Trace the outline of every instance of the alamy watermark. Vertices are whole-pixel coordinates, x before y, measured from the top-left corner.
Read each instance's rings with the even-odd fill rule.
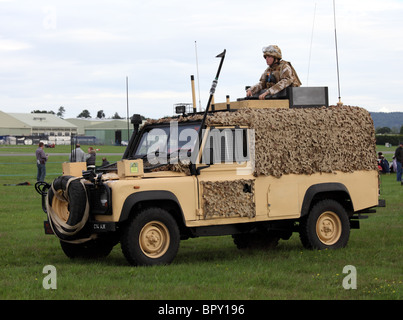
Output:
[[[355,266],[351,265],[346,265],[343,269],[343,274],[347,274],[348,275],[344,277],[343,280],[342,284],[344,289],[348,290],[351,289],[357,289],[357,271]]]
[[[43,288],[47,290],[51,289],[56,290],[57,288],[57,271],[55,266],[51,265],[45,265],[43,269],[42,273],[47,275],[43,279],[42,284]],[[347,290],[353,289],[357,289],[357,270],[355,266],[351,265],[346,265],[343,269],[343,274],[347,274],[343,279],[342,284],[343,288]]]
[[[42,282],[42,284],[43,288],[47,290],[52,289],[54,290],[57,289],[57,274],[56,267],[52,265],[45,265],[42,272],[43,274],[47,274],[44,278]]]
[[[154,128],[143,134],[141,141],[135,156],[141,156],[152,165],[167,164],[187,164],[191,162],[195,164],[213,164],[222,163],[226,164],[241,163],[249,160],[254,168],[255,133],[254,129],[242,128],[211,128],[207,130],[203,129],[202,138],[207,131],[208,135],[207,138],[203,143],[201,157],[199,159],[199,151],[200,141],[199,128],[191,125],[184,126],[184,125],[179,126],[177,121],[171,121],[169,127],[162,127]]]

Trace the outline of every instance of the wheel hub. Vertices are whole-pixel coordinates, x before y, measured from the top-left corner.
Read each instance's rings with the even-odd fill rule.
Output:
[[[146,224],[142,229],[140,233],[139,239],[140,247],[143,253],[149,257],[153,258],[157,258],[163,255],[167,250],[169,246],[170,239],[168,230],[166,226],[162,223],[158,221],[153,221]]]
[[[337,214],[331,211],[326,211],[320,215],[317,221],[316,230],[317,235],[320,241],[326,245],[332,245],[336,243],[340,239],[342,227],[340,219]]]

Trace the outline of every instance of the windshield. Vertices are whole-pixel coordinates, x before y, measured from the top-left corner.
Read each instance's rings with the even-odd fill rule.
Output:
[[[172,121],[168,124],[162,124],[157,126],[151,125],[143,130],[137,147],[132,157],[135,158],[141,158],[148,161],[151,164],[159,164],[174,163],[173,158],[177,164],[178,159],[188,161],[198,142],[198,135],[200,127],[200,122],[191,122],[179,123],[176,121]]]

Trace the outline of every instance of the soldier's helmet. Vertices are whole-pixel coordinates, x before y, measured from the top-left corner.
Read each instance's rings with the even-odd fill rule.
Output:
[[[277,45],[270,45],[266,47],[263,47],[262,51],[264,56],[271,56],[278,59],[282,59],[282,55],[281,50]]]

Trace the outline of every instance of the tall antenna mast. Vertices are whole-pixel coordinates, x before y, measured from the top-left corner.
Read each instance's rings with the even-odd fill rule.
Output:
[[[197,75],[198,90],[199,100],[199,111],[202,111],[201,107],[200,90],[199,72],[198,66],[198,62],[197,47],[197,43],[195,40],[195,49],[196,59]]]
[[[126,76],[126,96],[127,112],[127,129],[128,141],[130,140],[129,133],[130,130],[129,129],[130,125],[129,127],[129,105],[128,88],[128,76]]]
[[[311,36],[310,50],[309,53],[308,69],[307,76],[307,87],[309,83],[310,61],[311,63],[311,61],[312,44],[313,40],[314,29],[316,14],[316,6],[317,4],[315,3],[314,15],[313,20]]]
[[[337,40],[336,21],[336,15],[335,4],[335,0],[333,0],[334,21],[335,34],[335,38],[336,56],[337,70],[338,88],[338,101],[337,105],[340,106],[344,105],[343,104],[341,101],[340,86],[339,71],[338,52]]]

